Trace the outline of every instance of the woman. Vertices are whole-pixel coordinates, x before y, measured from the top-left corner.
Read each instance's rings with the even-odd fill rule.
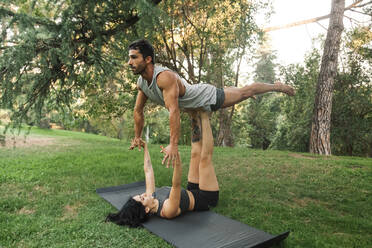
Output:
[[[171,219],[187,211],[202,211],[207,210],[212,206],[216,206],[218,202],[219,192],[219,187],[212,162],[213,144],[213,138],[208,113],[204,112],[191,112],[193,128],[193,138],[190,165],[188,176],[188,180],[187,191],[181,187],[182,168],[180,159],[175,163],[171,187],[165,187],[155,190],[155,180],[152,166],[147,144],[143,142],[144,152],[144,167],[146,186],[146,192],[142,194],[131,197],[118,213],[109,214],[106,219],[119,225],[127,225],[131,227],[137,227],[147,220],[150,215],[156,215],[163,218]]]

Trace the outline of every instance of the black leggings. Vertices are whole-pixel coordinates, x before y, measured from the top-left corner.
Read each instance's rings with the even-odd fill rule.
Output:
[[[188,182],[187,189],[188,190],[193,194],[195,200],[194,211],[202,211],[209,210],[209,207],[216,207],[219,199],[219,191],[210,191],[200,190],[198,184]]]

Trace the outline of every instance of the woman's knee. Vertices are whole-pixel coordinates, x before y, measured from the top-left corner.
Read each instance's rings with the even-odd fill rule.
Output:
[[[205,168],[209,168],[209,167],[213,168],[212,160],[212,156],[208,155],[209,156],[201,156],[200,161],[200,167]]]
[[[201,155],[201,151],[196,149],[192,149],[191,152],[191,159],[200,159]]]

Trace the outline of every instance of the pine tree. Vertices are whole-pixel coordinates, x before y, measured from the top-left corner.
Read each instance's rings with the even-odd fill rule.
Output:
[[[279,113],[279,105],[277,95],[267,94],[261,96],[257,96],[255,100],[250,101],[247,112],[247,121],[250,127],[248,132],[251,142],[252,148],[266,149],[270,146],[272,138],[276,130],[276,126],[275,122],[276,118]],[[274,83],[275,79],[275,54],[271,50],[269,42],[265,41],[260,48],[259,53],[258,61],[256,64],[254,82],[270,83]]]
[[[345,0],[332,0],[332,9],[330,18],[330,22],[324,47],[324,50],[315,98],[314,109],[312,123],[309,149],[311,153],[315,153],[325,155],[331,155],[330,131],[331,125],[332,101],[334,87],[334,83],[337,72],[337,67],[338,57],[341,41],[341,35],[344,28],[343,23],[343,16],[345,5]]]
[[[135,38],[137,29],[136,24],[143,18],[149,17],[155,8],[153,7],[162,0],[127,0],[117,1],[113,0],[89,1],[84,0],[68,1],[55,0],[51,1],[41,0],[43,1],[3,1],[0,5],[0,25],[1,29],[0,52],[0,87],[1,101],[0,108],[12,110],[13,125],[18,126],[24,121],[30,121],[33,112],[39,119],[45,107],[54,108],[64,108],[71,105],[76,98],[84,96],[85,90],[98,88],[113,80],[119,80],[117,72],[122,69],[127,51],[127,43]]]

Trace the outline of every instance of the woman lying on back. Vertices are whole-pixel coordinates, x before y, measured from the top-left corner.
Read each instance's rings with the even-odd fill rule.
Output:
[[[163,187],[157,190],[155,188],[155,179],[147,144],[143,142],[144,152],[144,169],[146,185],[146,191],[142,194],[133,196],[127,201],[119,212],[109,214],[106,219],[119,225],[127,225],[131,227],[137,227],[147,220],[149,216],[154,215],[164,218],[170,219],[178,216],[187,211],[203,211],[208,209],[217,205],[219,197],[219,187],[212,162],[213,144],[213,138],[208,113],[204,112],[192,112],[193,134],[193,138],[190,165],[189,169],[187,190],[183,189],[181,185],[182,167],[179,159],[173,169],[172,187]],[[200,129],[202,134],[200,137]]]

